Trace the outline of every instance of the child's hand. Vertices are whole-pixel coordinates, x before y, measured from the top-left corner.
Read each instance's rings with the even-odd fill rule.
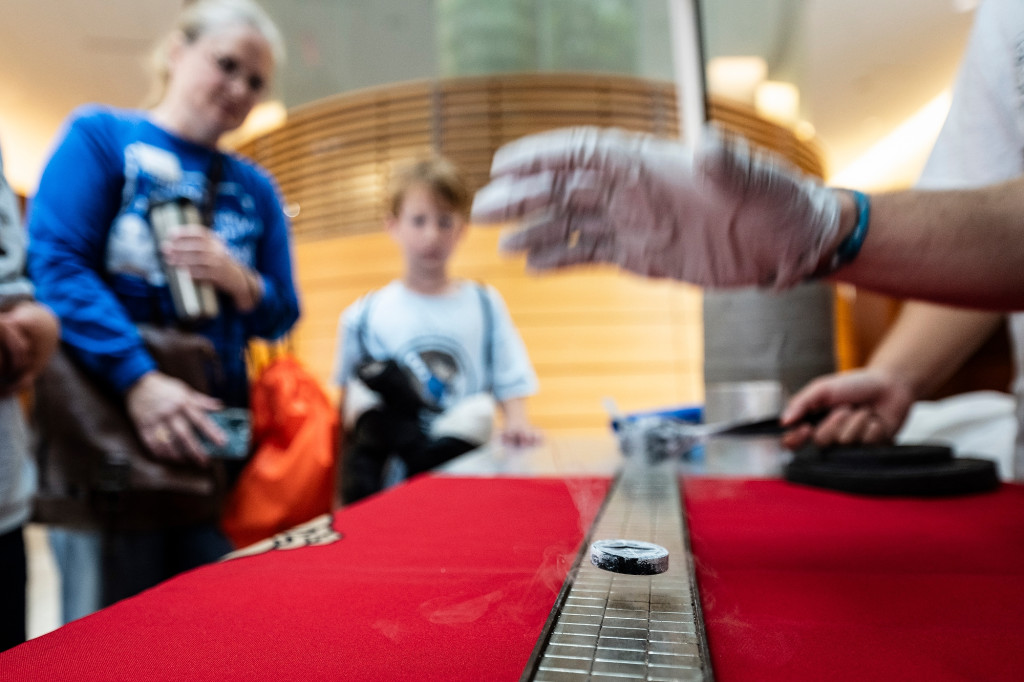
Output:
[[[543,442],[543,435],[541,431],[526,422],[520,423],[510,423],[505,425],[501,432],[501,439],[503,444],[514,447],[530,447],[538,445]]]

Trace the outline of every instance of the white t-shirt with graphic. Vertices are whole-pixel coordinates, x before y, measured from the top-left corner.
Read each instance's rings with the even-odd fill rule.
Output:
[[[411,371],[438,407],[448,409],[466,397],[484,392],[490,393],[498,401],[527,397],[537,391],[538,382],[524,345],[499,293],[491,287],[470,282],[457,282],[446,294],[434,295],[416,293],[397,280],[361,298],[344,311],[339,322],[338,341],[333,382],[345,388],[353,378],[357,367],[364,360],[395,359]]]

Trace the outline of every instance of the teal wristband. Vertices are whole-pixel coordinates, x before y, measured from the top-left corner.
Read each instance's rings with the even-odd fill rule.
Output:
[[[840,244],[832,258],[830,271],[833,272],[853,261],[859,253],[867,235],[870,221],[870,199],[865,193],[855,190],[847,190],[854,197],[857,208],[857,221],[853,230]]]

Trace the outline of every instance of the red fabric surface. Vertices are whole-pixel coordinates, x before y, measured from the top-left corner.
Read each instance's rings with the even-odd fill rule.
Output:
[[[345,536],[335,544],[277,551],[203,567],[0,655],[0,680],[394,680],[409,681],[452,680],[481,681],[518,680],[585,534],[604,497],[610,482],[596,479],[471,479],[424,477],[337,513],[334,526]]]
[[[1005,485],[995,493],[943,499],[880,499],[827,492],[771,480],[726,480],[688,479],[683,485],[714,672],[718,682],[787,680],[871,681],[1024,680],[1024,486]]]

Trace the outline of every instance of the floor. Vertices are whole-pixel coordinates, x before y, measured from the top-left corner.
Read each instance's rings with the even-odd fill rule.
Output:
[[[45,527],[37,524],[29,524],[25,531],[26,551],[28,555],[28,602],[27,633],[29,638],[36,637],[56,629],[60,625],[59,584],[59,575],[47,540]]]

